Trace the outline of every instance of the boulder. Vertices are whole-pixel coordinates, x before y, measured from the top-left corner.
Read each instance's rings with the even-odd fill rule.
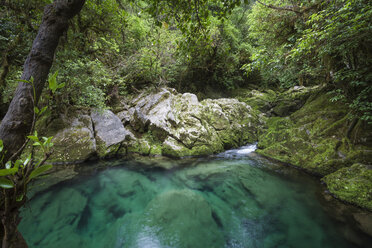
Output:
[[[372,126],[365,121],[355,119],[348,106],[338,102],[330,102],[326,91],[321,91],[308,97],[306,103],[298,110],[286,117],[272,117],[268,119],[266,128],[259,136],[258,148],[256,152],[267,157],[296,166],[310,173],[324,177],[323,181],[327,183],[328,190],[338,198],[343,200],[371,210],[371,169],[360,164],[370,165],[372,156]]]
[[[93,156],[96,152],[96,141],[94,135],[92,123],[90,116],[82,112],[77,112],[74,117],[63,116],[59,119],[54,120],[50,124],[49,132],[45,136],[54,136],[52,141],[54,145],[53,148],[53,152],[50,158],[50,162],[58,163],[81,162],[86,160]],[[57,127],[63,127],[58,130]],[[39,154],[40,158],[43,155]]]
[[[327,185],[327,187],[331,193],[335,196],[340,199],[357,205],[365,208],[372,212],[372,170],[371,166],[356,163],[350,167],[343,168],[333,173],[328,175],[322,179]]]
[[[173,89],[164,88],[156,93],[143,94],[129,103],[130,109],[125,112],[121,112],[123,123],[127,125],[128,129],[132,129],[136,131],[141,140],[150,145],[150,151],[154,151],[154,155],[160,153],[164,155],[175,157],[206,155],[221,152],[224,148],[237,147],[256,140],[257,136],[258,117],[256,112],[246,104],[234,99],[217,99],[213,100],[209,99],[199,102],[196,95],[189,93],[179,94]],[[128,143],[128,151],[135,151],[139,149],[137,142]],[[128,122],[126,117],[131,110],[134,113],[132,119]]]
[[[113,155],[117,152],[120,147],[122,142],[127,139],[130,139],[131,136],[129,131],[125,129],[120,119],[113,113],[109,110],[93,110],[91,114],[92,121],[94,126],[95,135],[97,144],[97,152],[100,157],[104,157],[108,156]]]

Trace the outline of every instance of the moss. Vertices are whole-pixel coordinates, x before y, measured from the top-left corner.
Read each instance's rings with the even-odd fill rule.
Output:
[[[200,146],[194,146],[191,150],[191,156],[204,156],[216,153],[221,152],[223,151],[223,147],[221,145],[219,150],[218,148],[212,146],[206,145],[202,145]]]
[[[191,150],[181,144],[177,141],[173,139],[169,139],[169,137],[166,142],[163,144],[162,155],[171,157],[178,158],[187,156],[191,156],[192,154]]]
[[[347,202],[352,203],[365,208],[372,211],[372,169],[365,165],[357,163],[347,168],[343,168],[321,179],[327,184],[328,190],[338,198]]]
[[[130,142],[127,148],[127,153],[136,153],[142,155],[149,155],[150,153],[151,147],[149,143],[145,138],[141,138],[134,141]]]
[[[371,170],[355,165],[357,163],[368,164],[371,162],[372,152],[371,145],[368,141],[372,133],[363,123],[357,123],[355,130],[351,132],[350,139],[346,135],[352,122],[348,108],[339,103],[333,103],[329,102],[329,96],[322,91],[309,97],[305,105],[299,110],[295,112],[289,117],[273,117],[268,119],[266,129],[260,134],[257,153],[304,169],[311,173],[318,174],[322,176],[326,176],[324,180],[328,182],[331,191],[339,198],[370,209],[370,196],[366,192],[371,192]]]
[[[160,144],[152,144],[150,150],[149,155],[155,156],[157,155],[161,155],[162,153],[162,145]]]
[[[267,119],[267,129],[263,131],[259,138],[258,148],[262,150],[257,151],[264,155],[302,168],[312,173],[323,175],[323,176],[333,172],[345,166],[349,166],[356,162],[365,162],[368,155],[367,148],[356,147],[345,137],[346,131],[350,123],[347,111],[339,106],[329,103],[331,106],[327,106],[328,100],[327,95],[320,95],[310,100],[302,109],[292,114],[289,118],[275,117]]]
[[[253,109],[258,110],[264,112],[268,111],[271,107],[277,96],[275,92],[271,90],[267,90],[266,92],[260,92],[256,90],[248,90],[240,89],[239,92],[236,92],[236,97],[239,101],[244,102],[252,107]]]

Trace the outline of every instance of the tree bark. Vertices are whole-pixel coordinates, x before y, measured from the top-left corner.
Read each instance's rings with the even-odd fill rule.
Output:
[[[42,22],[39,28],[38,33],[34,41],[30,52],[25,62],[23,74],[21,79],[28,80],[32,77],[34,78],[33,85],[21,82],[18,86],[13,99],[4,118],[1,123],[0,128],[0,139],[3,140],[5,149],[7,152],[5,156],[5,161],[10,158],[13,154],[17,153],[25,141],[25,137],[29,132],[31,128],[33,117],[34,106],[38,101],[53,62],[54,54],[59,42],[59,39],[68,28],[68,21],[80,11],[86,0],[55,0],[53,3],[45,7]],[[33,86],[35,90],[35,98],[34,100]]]

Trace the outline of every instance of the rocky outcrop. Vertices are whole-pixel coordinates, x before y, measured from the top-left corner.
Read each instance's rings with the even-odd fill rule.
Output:
[[[351,116],[346,106],[340,108],[340,103],[335,103],[329,102],[328,95],[321,93],[310,98],[303,108],[289,116],[284,118],[278,117],[269,118],[267,122],[267,128],[259,138],[258,148],[257,152],[261,154],[283,162],[291,164],[304,169],[309,172],[323,176],[331,173],[341,168],[357,163],[370,163],[372,156],[372,131],[370,126],[360,121],[353,128],[353,130],[349,130],[352,124]]]
[[[143,93],[130,101],[122,103],[121,111],[115,114],[109,110],[77,110],[52,121],[42,127],[44,136],[53,136],[54,150],[51,160],[53,162],[77,162],[96,157],[108,157],[118,155],[123,156],[134,153],[144,155],[163,155],[173,157],[196,156],[207,155],[220,152],[228,148],[237,147],[257,140],[260,123],[258,112],[254,110],[248,105],[235,99],[209,99],[199,102],[196,95],[188,93],[180,94],[173,89],[164,88],[157,92]]]
[[[350,167],[346,167],[339,170],[327,176],[322,179],[327,185],[328,188],[331,193],[341,200],[349,202],[367,209],[372,211],[372,167],[367,165],[359,164],[355,164]]]
[[[129,103],[127,109],[120,112],[118,114],[126,128],[132,131],[136,137],[133,141],[126,144],[127,153],[134,152],[146,155],[150,154],[155,155],[163,155],[175,157],[206,155],[220,152],[227,148],[236,147],[256,140],[259,123],[259,119],[256,111],[246,104],[234,99],[209,99],[199,102],[196,96],[190,93],[180,94],[171,89],[162,89],[160,92],[151,94],[143,94],[138,97]]]
[[[370,178],[371,174],[370,166],[372,155],[372,126],[363,121],[354,119],[347,106],[339,102],[335,103],[329,101],[329,95],[320,90],[311,95],[300,109],[285,117],[271,117],[267,119],[266,127],[259,137],[257,153],[295,166],[313,174],[321,176],[332,194],[338,198],[363,207],[371,209],[372,195],[372,184],[365,178]]]
[[[279,116],[281,117],[288,116],[301,108],[309,97],[321,88],[318,86],[311,87],[295,86],[283,92],[276,92],[272,90],[266,90],[262,92],[255,90],[240,90],[237,94],[237,98],[241,101],[246,103],[256,109],[264,113],[268,116]]]
[[[82,111],[77,112],[71,112],[70,114],[61,116],[61,118],[55,119],[47,125],[44,123],[39,123],[41,131],[41,135],[49,137],[53,135],[53,152],[50,158],[50,162],[62,162],[66,163],[73,162],[82,162],[94,156],[97,148],[92,121],[89,113]],[[35,155],[41,157],[42,157],[41,150]],[[29,146],[28,150],[30,150]]]

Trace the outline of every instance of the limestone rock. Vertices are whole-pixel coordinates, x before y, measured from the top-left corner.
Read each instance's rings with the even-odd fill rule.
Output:
[[[88,159],[94,155],[96,151],[96,143],[95,139],[91,120],[90,116],[83,113],[77,113],[77,117],[70,118],[64,117],[51,123],[50,126],[58,126],[58,122],[63,123],[64,128],[60,130],[56,131],[56,133],[53,132],[49,135],[54,137],[52,141],[54,145],[53,149],[54,151],[51,156],[50,161],[55,162],[80,162],[84,161]]]
[[[256,140],[257,136],[258,115],[248,105],[235,99],[220,99],[212,100],[210,99],[199,102],[196,95],[190,93],[178,94],[174,89],[163,88],[159,92],[155,93],[144,94],[132,101],[129,105],[132,106],[128,112],[132,109],[133,116],[127,125],[141,136],[145,135],[152,151],[156,151],[168,156],[177,157],[196,155],[206,155],[221,152],[224,148],[237,147]],[[130,147],[137,144],[129,144],[129,150],[136,150],[137,148],[131,149]],[[126,124],[125,113],[121,113]]]
[[[130,131],[126,130],[118,117],[109,110],[95,110],[91,112],[91,117],[93,122],[97,144],[97,151],[99,156],[102,157],[108,156],[116,153],[120,146],[123,141],[130,138]]]

